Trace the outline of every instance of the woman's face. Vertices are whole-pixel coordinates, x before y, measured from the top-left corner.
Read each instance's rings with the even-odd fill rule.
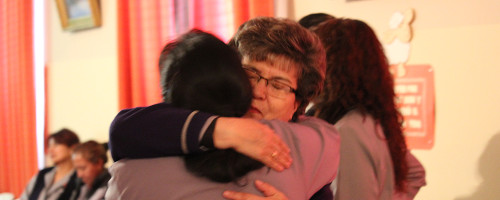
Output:
[[[49,141],[48,146],[48,153],[51,160],[57,165],[57,164],[71,159],[72,148],[69,147],[63,144],[60,144],[56,143],[54,139],[52,137]]]
[[[272,93],[274,90],[269,89],[272,85],[266,85],[266,80],[260,80],[259,82],[253,85],[253,92],[254,96],[252,100],[252,104],[249,110],[244,117],[250,117],[256,119],[262,119],[271,120],[276,119],[284,121],[288,121],[291,120],[293,115],[297,109],[299,104],[296,100],[296,97],[294,93],[290,92],[285,93],[278,96]],[[278,81],[281,84],[293,89],[297,89],[297,71],[294,67],[289,71],[282,70],[275,66],[273,66],[267,62],[262,62],[252,61],[245,57],[243,58],[243,66],[248,69],[250,69],[265,79]]]
[[[97,163],[92,163],[83,157],[81,153],[75,153],[72,158],[73,159],[73,163],[77,173],[77,176],[87,185],[91,186],[96,177],[100,174],[103,169],[103,164],[101,161]]]

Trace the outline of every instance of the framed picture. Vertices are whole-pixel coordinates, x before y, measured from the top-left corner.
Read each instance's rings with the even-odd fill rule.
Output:
[[[92,28],[101,26],[101,18],[99,0],[55,0],[57,5],[61,23],[63,30],[73,31]]]

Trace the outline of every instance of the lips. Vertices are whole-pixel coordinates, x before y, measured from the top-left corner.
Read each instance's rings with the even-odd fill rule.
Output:
[[[248,111],[250,113],[262,114],[260,110],[253,106],[251,106]]]

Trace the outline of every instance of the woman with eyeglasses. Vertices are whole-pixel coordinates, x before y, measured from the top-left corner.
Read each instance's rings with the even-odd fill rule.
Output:
[[[235,52],[220,56],[214,48],[221,45],[226,49],[230,49],[220,41],[200,49],[190,51],[188,47],[197,48],[196,41],[203,43],[201,39],[189,41],[185,37],[173,44],[173,49],[166,48],[166,58],[160,57],[162,65],[168,68],[168,73],[162,75],[162,84],[165,100],[170,104],[159,104],[143,108],[128,109],[121,112],[111,126],[111,149],[113,154],[115,141],[121,146],[131,138],[124,137],[120,133],[136,130],[137,137],[144,138],[129,144],[135,148],[139,143],[152,138],[155,142],[176,143],[174,136],[167,136],[169,131],[175,131],[178,122],[168,117],[173,108],[182,105],[200,111],[178,110],[189,115],[181,131],[181,152],[193,154],[185,158],[171,157],[148,159],[122,159],[136,156],[144,158],[144,154],[165,156],[167,150],[173,146],[153,150],[150,146],[146,152],[114,152],[114,158],[120,158],[110,169],[113,176],[109,183],[110,187],[106,196],[113,199],[123,197],[139,199],[144,198],[157,199],[161,198],[178,199],[220,199],[223,191],[228,189],[260,194],[253,184],[261,187],[261,180],[275,184],[292,199],[309,199],[321,188],[335,178],[337,164],[338,136],[334,127],[321,120],[299,117],[297,123],[289,123],[297,109],[317,92],[322,82],[321,62],[316,66],[316,60],[307,62],[312,69],[305,69],[282,55],[272,58],[276,63],[264,61],[258,54],[254,59],[243,55],[244,70],[241,66],[240,59]],[[216,156],[220,152],[233,150],[213,151],[215,148],[241,150],[234,146],[223,147],[216,138],[223,136],[239,138],[238,131],[246,133],[243,137],[254,135],[255,128],[241,126],[240,120],[254,121],[253,125],[263,126],[255,120],[212,116],[201,111],[208,110],[216,114],[241,104],[236,116],[254,117],[258,119],[279,119],[262,122],[271,127],[290,147],[290,152],[296,160],[290,169],[278,172],[264,168],[262,164],[251,159],[237,156]],[[251,21],[246,28],[252,28],[261,24],[267,29],[273,26],[291,26],[298,29],[302,40],[308,41],[298,46],[313,46],[319,44],[312,34],[294,22],[277,20],[272,18],[259,18]],[[196,121],[208,115],[213,120],[228,120],[234,123],[230,133],[222,133],[215,131],[207,137],[205,129],[217,130],[219,125],[201,124],[203,134],[197,135]],[[222,72],[217,68],[212,69],[214,61],[205,60],[221,59],[222,64],[232,59],[235,68]],[[297,75],[315,73],[319,79],[307,79],[309,88],[298,85]],[[279,153],[273,150],[262,156],[266,159],[281,159]],[[230,89],[239,85],[235,82],[246,82],[246,87],[242,89]],[[266,103],[279,105],[281,109],[273,107],[263,107]],[[234,103],[232,96],[246,94]],[[318,51],[320,56],[322,49],[312,48],[306,51]],[[252,41],[242,41],[238,40],[236,46]],[[151,138],[145,137],[141,134],[153,134]],[[227,107],[212,106],[227,103]],[[215,84],[221,85],[213,89],[208,89]],[[188,143],[194,138],[198,144]],[[244,37],[250,40],[251,34]],[[132,184],[140,181],[143,184]],[[257,80],[249,82],[249,78]],[[178,165],[182,161],[186,165]],[[194,105],[204,105],[199,108]],[[177,55],[179,60],[173,59]],[[198,82],[205,79],[209,81]]]

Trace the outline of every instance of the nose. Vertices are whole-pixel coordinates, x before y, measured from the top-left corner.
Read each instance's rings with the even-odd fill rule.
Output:
[[[263,79],[260,79],[257,83],[253,85],[253,89],[254,99],[265,99],[267,96],[267,80]]]

